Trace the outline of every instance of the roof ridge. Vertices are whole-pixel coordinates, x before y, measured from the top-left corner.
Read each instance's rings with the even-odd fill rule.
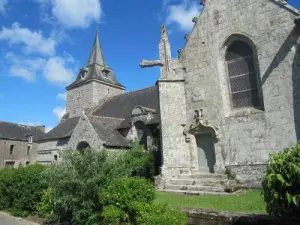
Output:
[[[110,117],[101,116],[91,115],[87,116],[90,117],[95,117],[99,118],[110,119],[121,120],[122,121],[126,119],[124,118]]]
[[[123,94],[120,94],[123,95],[130,94],[135,92],[142,91],[146,89],[150,89],[151,88],[156,87],[156,85],[151,85],[153,86],[149,86],[141,89],[135,90],[128,92],[127,92]],[[120,95],[116,95],[119,96],[120,96]],[[115,95],[114,97],[116,97]]]
[[[295,7],[291,5],[286,1],[280,0],[269,0],[279,4],[283,6],[287,9],[298,15],[300,15],[300,11]]]
[[[18,123],[11,122],[5,121],[1,121],[0,119],[0,123],[5,123],[15,125],[29,127],[34,128],[38,128],[40,126],[45,126],[41,124],[42,125],[37,125],[35,126],[26,124]]]

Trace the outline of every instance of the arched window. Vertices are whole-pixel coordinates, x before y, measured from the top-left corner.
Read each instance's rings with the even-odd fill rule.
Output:
[[[145,124],[143,122],[139,121],[135,123],[135,127],[137,134],[137,139],[140,145],[143,145],[147,150],[147,128]]]
[[[226,52],[226,61],[228,68],[228,73],[231,93],[232,107],[235,108],[249,107],[260,108],[262,107],[259,97],[259,93],[256,66],[255,68],[256,55],[253,49],[250,45],[243,41],[237,40],[232,43],[228,48]]]
[[[84,141],[80,142],[77,146],[77,150],[82,151],[88,149],[90,149],[90,146],[87,142]]]

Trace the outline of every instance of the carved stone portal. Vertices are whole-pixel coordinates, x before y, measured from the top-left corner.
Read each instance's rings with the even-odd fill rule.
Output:
[[[185,137],[186,144],[190,142],[190,134],[195,135],[196,135],[209,131],[213,134],[213,139],[215,143],[219,141],[220,137],[219,136],[219,127],[212,124],[207,120],[204,120],[203,117],[203,111],[201,108],[200,112],[202,113],[199,113],[199,110],[195,110],[195,112],[194,119],[186,126],[184,126],[185,128],[183,132],[183,134]]]

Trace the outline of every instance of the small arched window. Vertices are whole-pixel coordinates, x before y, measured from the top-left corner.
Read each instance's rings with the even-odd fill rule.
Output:
[[[253,49],[250,45],[243,41],[237,40],[232,43],[228,48],[226,52],[226,61],[228,68],[228,73],[231,93],[232,107],[237,108],[248,107],[261,108],[259,97],[259,93],[257,75],[255,64],[256,55]]]

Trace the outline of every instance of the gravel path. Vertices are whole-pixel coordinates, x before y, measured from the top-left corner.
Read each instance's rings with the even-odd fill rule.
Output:
[[[20,218],[13,217],[6,213],[2,212],[0,212],[0,225],[39,225],[39,224],[32,222],[30,222]]]

